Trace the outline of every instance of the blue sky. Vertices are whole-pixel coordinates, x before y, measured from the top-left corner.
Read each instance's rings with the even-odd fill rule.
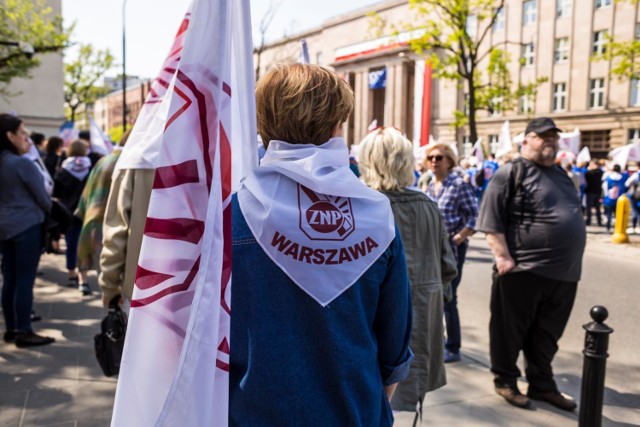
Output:
[[[154,78],[169,48],[180,21],[192,0],[126,0],[127,74]],[[75,30],[72,41],[82,43],[89,43],[100,49],[109,48],[120,65],[122,60],[122,10],[123,0],[62,0],[63,14],[65,25],[76,22]],[[374,0],[325,0],[312,2],[299,0],[251,0],[252,18],[254,30],[270,4],[279,4],[268,34],[269,38],[273,40],[281,37],[285,34],[293,34],[318,25],[328,18],[379,2]],[[114,69],[111,74],[117,74],[120,69]]]

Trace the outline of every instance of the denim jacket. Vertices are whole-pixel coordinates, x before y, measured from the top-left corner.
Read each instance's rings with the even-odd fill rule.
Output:
[[[382,387],[406,379],[413,356],[409,347],[412,313],[410,290],[401,240],[396,230],[396,237],[381,257],[345,292],[324,308],[293,283],[281,269],[273,263],[256,241],[246,223],[234,194],[232,202],[233,228],[232,315],[231,330],[229,426],[391,426],[394,418]]]

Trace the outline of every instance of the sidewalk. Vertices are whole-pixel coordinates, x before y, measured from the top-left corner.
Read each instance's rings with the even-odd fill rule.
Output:
[[[35,291],[36,311],[44,317],[42,321],[34,324],[34,330],[56,338],[55,344],[38,348],[20,349],[0,341],[0,426],[53,426],[62,427],[109,426],[115,390],[116,380],[104,377],[97,364],[93,351],[93,335],[97,333],[104,313],[99,296],[82,297],[77,289],[71,289],[57,285],[67,283],[63,255],[44,255],[39,269],[45,274],[37,278]],[[422,426],[576,426],[578,414],[561,411],[545,403],[535,401],[535,410],[524,411],[511,406],[495,394],[484,354],[464,353],[462,362],[447,366],[448,385],[426,396]],[[632,256],[640,260],[640,236],[631,236],[633,244],[624,246],[610,243],[610,236],[602,229],[590,231],[588,240],[609,256]],[[396,427],[412,426],[413,414],[403,413],[396,416]],[[90,278],[90,285],[96,290],[97,284],[95,275]],[[526,392],[526,383],[520,383],[521,390]],[[0,319],[0,330],[4,331],[4,324]]]

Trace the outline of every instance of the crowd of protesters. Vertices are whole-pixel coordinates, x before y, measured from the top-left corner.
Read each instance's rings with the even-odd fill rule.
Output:
[[[32,322],[42,319],[34,310],[33,286],[37,274],[40,257],[43,252],[62,253],[60,241],[64,235],[68,282],[64,285],[78,289],[85,297],[93,294],[87,280],[87,270],[99,270],[98,262],[102,238],[101,227],[113,169],[119,149],[104,157],[91,149],[89,131],[81,131],[76,139],[66,145],[60,137],[52,136],[47,139],[45,135],[35,132],[30,134],[19,117],[0,113],[0,243],[2,262],[2,306],[5,323],[4,341],[23,347],[43,345],[54,342],[53,338],[40,335],[33,331]]]
[[[231,366],[231,416],[263,418],[262,406],[281,408],[283,417],[289,416],[291,402],[276,398],[291,388],[307,389],[322,406],[306,416],[345,418],[344,402],[354,403],[347,413],[375,421],[372,425],[392,425],[392,418],[386,409],[409,410],[421,407],[425,394],[446,384],[444,364],[460,361],[462,341],[457,299],[468,244],[481,211],[480,229],[503,240],[488,239],[496,260],[493,294],[498,295],[504,279],[496,279],[512,270],[523,276],[512,258],[506,265],[499,258],[512,249],[501,225],[482,216],[493,206],[498,213],[505,194],[492,179],[509,189],[519,168],[542,179],[563,180],[562,194],[573,203],[568,208],[610,229],[614,218],[617,199],[627,193],[633,207],[633,230],[640,233],[640,172],[622,171],[618,164],[606,170],[595,162],[578,166],[568,163],[550,170],[548,144],[557,146],[558,130],[550,119],[530,122],[525,140],[524,167],[489,159],[479,164],[459,157],[451,145],[440,143],[428,146],[423,159],[416,161],[411,143],[397,128],[375,128],[359,145],[359,165],[355,158],[346,163],[347,149],[339,130],[353,108],[353,94],[338,76],[321,68],[296,65],[274,69],[258,87],[258,124],[265,148],[261,167],[246,179],[234,200],[234,287]],[[66,146],[60,138],[28,133],[19,117],[2,114],[0,120],[0,241],[2,253],[2,305],[6,329],[3,340],[24,347],[54,343],[54,339],[33,332],[33,288],[41,251],[60,252],[59,239],[64,235],[68,286],[78,288],[83,295],[92,295],[86,271],[106,266],[100,281],[105,305],[116,296],[131,300],[133,277],[124,273],[128,257],[137,257],[139,245],[131,245],[132,219],[120,213],[127,211],[143,225],[147,209],[131,210],[136,167],[116,168],[120,150],[103,157],[92,151],[87,132]],[[293,200],[328,209],[334,198],[348,197],[351,219],[359,218],[357,233],[334,239],[352,247],[370,242],[361,259],[348,257],[338,275],[323,258],[313,258],[314,268],[301,264],[310,246],[290,246],[283,233],[320,248],[333,228],[312,228],[320,235],[316,240],[287,226],[297,221],[297,213],[288,208]],[[512,380],[520,371],[493,369],[496,361],[516,357],[521,349],[514,346],[508,357],[499,353],[505,346],[492,347],[492,370],[496,376],[496,391],[514,406],[529,407],[528,399],[520,394]],[[576,408],[573,400],[560,396],[551,377],[529,396],[568,410]],[[277,93],[290,91],[301,100],[298,104],[318,112],[317,98],[329,100],[322,117],[298,113],[284,104],[271,104]],[[344,377],[361,378],[357,384],[345,384],[338,392],[327,380],[327,372],[341,382]],[[545,376],[557,347],[548,342],[550,349],[541,362],[539,376]],[[289,367],[302,363],[309,369],[303,377]],[[516,184],[516,192],[536,184],[525,180]],[[492,315],[510,316],[492,303]],[[526,201],[521,201],[520,225],[524,222]],[[262,277],[255,277],[256,264],[266,272]],[[555,342],[564,327],[555,327]],[[276,230],[271,233],[254,234],[254,230]],[[583,246],[572,252],[581,259]],[[563,297],[567,304],[569,313],[573,299]],[[297,89],[302,84],[313,97]],[[148,169],[149,185],[154,172]],[[375,399],[384,396],[383,406]],[[574,266],[575,278],[581,268]]]

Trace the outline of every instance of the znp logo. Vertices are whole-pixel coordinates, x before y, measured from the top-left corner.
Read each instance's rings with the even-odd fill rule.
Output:
[[[299,184],[298,185],[298,199],[300,216],[299,225],[304,234],[312,240],[344,241],[355,229],[355,223],[350,199],[345,197],[321,195]]]

